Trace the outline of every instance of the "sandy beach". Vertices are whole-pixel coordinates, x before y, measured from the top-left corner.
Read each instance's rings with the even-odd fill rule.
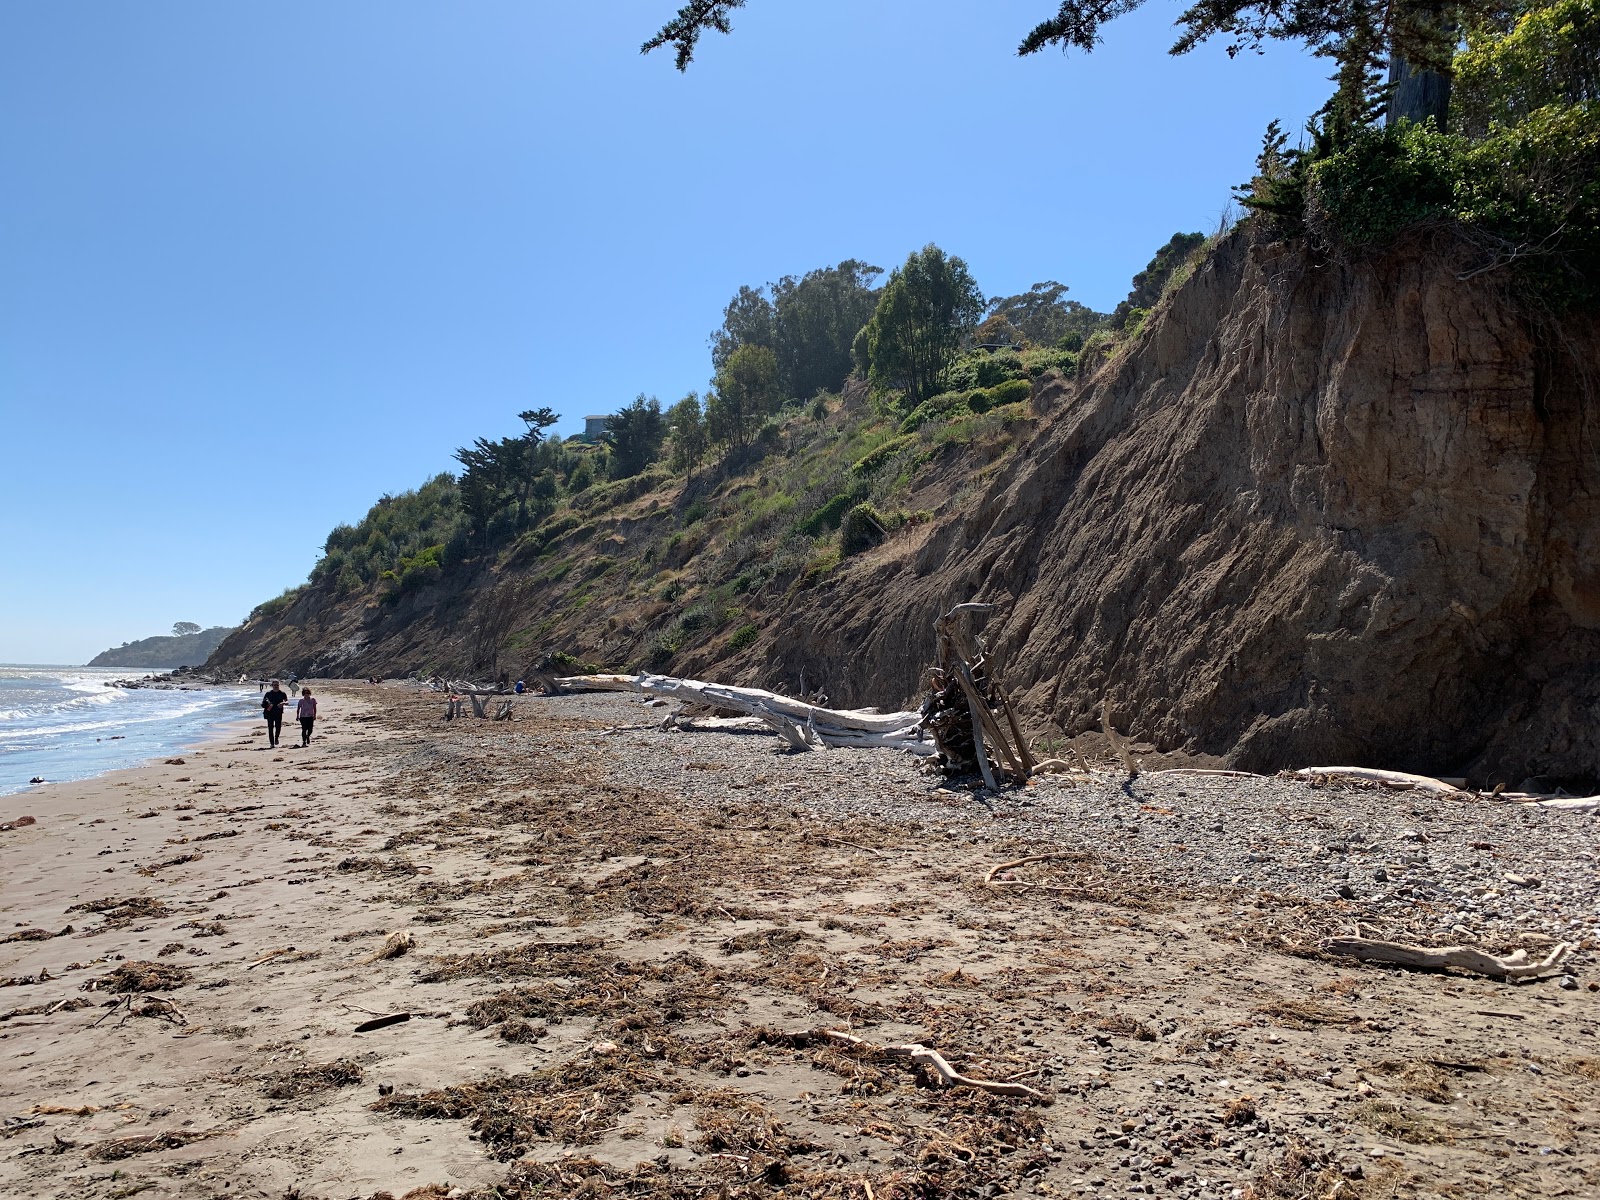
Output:
[[[170,761],[5,798],[0,821],[35,820],[0,833],[0,1194],[10,1197],[245,1196],[315,1198],[563,1195],[908,1197],[1156,1194],[1181,1197],[1591,1196],[1600,1191],[1600,1023],[1594,818],[1292,782],[1156,776],[977,795],[884,750],[786,754],[775,737],[745,732],[661,730],[663,710],[620,695],[518,699],[514,722],[442,721],[440,697],[399,685],[319,687],[325,719],[312,747],[268,750],[260,723],[234,725]],[[1356,933],[1495,950],[1579,944],[1565,976],[1524,983],[1386,969],[1318,953],[1320,936]],[[926,1055],[880,1052],[914,1043],[937,1050],[956,1072],[999,1088],[941,1087]]]

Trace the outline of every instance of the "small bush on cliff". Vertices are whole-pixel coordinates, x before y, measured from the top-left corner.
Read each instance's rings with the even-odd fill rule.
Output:
[[[1004,382],[988,390],[989,409],[1000,408],[1028,400],[1031,396],[1032,386],[1028,379],[1020,378]]]
[[[258,605],[252,610],[247,620],[252,621],[263,618],[273,618],[285,612],[306,590],[305,585],[285,589],[279,596]]]
[[[888,533],[888,524],[884,516],[869,504],[862,503],[852,508],[846,516],[841,528],[840,554],[846,557],[860,553],[875,544]]]

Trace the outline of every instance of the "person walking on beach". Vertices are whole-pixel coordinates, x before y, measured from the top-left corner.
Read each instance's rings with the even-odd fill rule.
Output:
[[[301,687],[301,697],[297,702],[297,715],[302,731],[301,747],[309,746],[317,711],[317,701],[313,697],[309,687]]]
[[[262,710],[267,723],[270,749],[277,747],[281,733],[285,706],[289,697],[281,688],[280,680],[272,680],[270,689],[262,695]]]

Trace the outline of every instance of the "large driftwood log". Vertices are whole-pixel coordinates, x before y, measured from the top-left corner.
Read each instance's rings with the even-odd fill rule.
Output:
[[[841,1030],[819,1029],[769,1035],[775,1040],[799,1047],[820,1041],[831,1041],[871,1053],[908,1060],[914,1065],[925,1065],[935,1072],[944,1086],[964,1086],[998,1095],[1027,1098],[1047,1103],[1051,1100],[1047,1094],[1023,1084],[979,1079],[960,1073],[937,1051],[920,1043],[880,1046]]]
[[[1306,768],[1292,772],[1293,777],[1305,780],[1347,778],[1377,783],[1400,790],[1419,790],[1441,795],[1458,795],[1469,798],[1481,795],[1477,791],[1465,788],[1447,780],[1408,773],[1370,768],[1341,766]],[[1576,797],[1531,793],[1496,791],[1499,799],[1528,805],[1583,813],[1600,814],[1600,796]]]
[[[1388,963],[1413,969],[1436,971],[1452,968],[1498,978],[1529,978],[1555,972],[1576,947],[1560,942],[1541,960],[1530,959],[1526,950],[1520,949],[1503,958],[1471,948],[1458,946],[1433,948],[1359,938],[1325,938],[1318,946],[1326,953],[1357,958],[1362,961]]]
[[[936,746],[923,735],[920,714],[911,712],[881,713],[864,710],[839,710],[826,708],[761,689],[716,684],[695,680],[641,673],[637,675],[606,674],[558,678],[557,683],[565,691],[629,691],[672,698],[713,708],[729,709],[762,719],[793,745],[815,738],[818,744],[830,746],[859,746],[901,749],[924,755],[936,754]]]

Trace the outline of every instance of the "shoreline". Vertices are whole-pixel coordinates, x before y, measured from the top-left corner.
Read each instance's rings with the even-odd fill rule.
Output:
[[[881,750],[786,755],[769,735],[661,731],[661,711],[620,695],[519,698],[514,722],[442,721],[440,696],[417,689],[312,683],[328,717],[313,746],[267,752],[259,723],[235,721],[173,759],[52,788],[37,824],[0,839],[0,1113],[24,1118],[0,1146],[0,1194],[106,1196],[147,1183],[152,1195],[353,1197],[419,1195],[592,1195],[613,1185],[649,1193],[827,1191],[859,1199],[928,1191],[1103,1195],[1147,1188],[1188,1200],[1221,1200],[1293,1168],[1297,1187],[1346,1196],[1581,1193],[1600,1184],[1591,1113],[1600,1109],[1600,1010],[1591,945],[1574,964],[1580,987],[1385,970],[1305,950],[1318,931],[1404,922],[1375,898],[1324,897],[1315,845],[1346,836],[1305,816],[1363,824],[1387,863],[1422,850],[1446,877],[1456,838],[1477,837],[1465,813],[1398,809],[1394,796],[1269,781],[1032,787],[983,800]],[[1027,1083],[1056,1103],[918,1086],[914,1070],[880,1054],[795,1043],[805,1030],[846,1028],[876,1046],[924,1042],[972,1077]],[[1508,865],[1596,844],[1592,817],[1503,823],[1495,839]],[[1211,882],[1272,837],[1305,835],[1305,878],[1278,847],[1248,885]],[[121,972],[114,982],[165,983],[152,992],[81,989]],[[358,1034],[374,1014],[403,1012],[409,1021]],[[1568,886],[1552,866],[1537,892]]]

